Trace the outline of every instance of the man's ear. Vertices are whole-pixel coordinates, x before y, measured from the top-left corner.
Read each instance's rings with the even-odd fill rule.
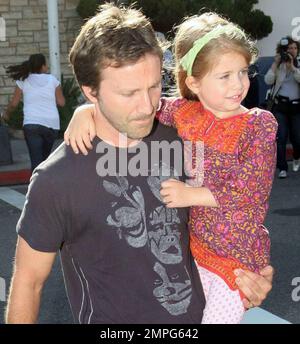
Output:
[[[192,76],[188,76],[185,81],[187,87],[196,95],[198,94],[201,87],[200,83],[201,84],[199,80]]]
[[[97,97],[96,97],[94,92],[91,87],[87,86],[82,86],[82,90],[84,94],[88,99],[91,103],[97,103]]]

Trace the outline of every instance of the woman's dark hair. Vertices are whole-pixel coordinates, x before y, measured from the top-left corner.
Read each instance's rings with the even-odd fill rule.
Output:
[[[43,65],[46,65],[46,59],[44,55],[42,54],[32,54],[34,55],[30,55],[29,60],[23,62],[22,64],[18,65],[13,65],[9,66],[6,68],[6,72],[12,79],[17,80],[24,80],[28,77],[30,73],[35,73],[40,74]]]
[[[294,43],[295,43],[297,47],[298,53],[297,55],[299,55],[300,49],[300,45],[299,41],[294,40],[291,36],[287,36],[283,38],[282,38],[277,45],[276,49],[276,53],[280,53],[279,54],[282,52],[283,48],[287,49],[288,46]],[[284,45],[283,43],[282,41],[284,41]]]

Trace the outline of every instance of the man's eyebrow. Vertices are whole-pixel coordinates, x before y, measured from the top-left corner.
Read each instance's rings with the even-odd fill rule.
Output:
[[[133,93],[138,91],[141,90],[137,88],[135,89],[125,89],[119,88],[119,92],[129,93]],[[159,85],[161,83],[162,79],[161,77],[159,80],[152,84],[149,88],[155,87]]]

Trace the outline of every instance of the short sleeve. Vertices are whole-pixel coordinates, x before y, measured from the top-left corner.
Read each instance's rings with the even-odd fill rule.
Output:
[[[60,82],[55,76],[51,75],[53,84],[54,84],[54,86],[56,89],[59,85],[60,87]]]
[[[24,82],[20,80],[18,80],[17,79],[16,84],[21,90],[23,90]]]
[[[188,101],[182,98],[166,98],[162,97],[160,102],[160,106],[157,112],[156,116],[160,123],[164,124],[164,125],[176,127],[176,124],[174,119],[174,115],[177,110],[184,104]]]
[[[64,230],[64,218],[63,201],[60,197],[60,192],[56,186],[51,183],[51,179],[45,173],[36,171],[31,179],[23,210],[17,225],[17,232],[33,249],[44,252],[57,252],[60,248],[65,239]]]

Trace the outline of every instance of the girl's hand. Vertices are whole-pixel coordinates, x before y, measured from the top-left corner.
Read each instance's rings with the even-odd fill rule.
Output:
[[[94,120],[95,108],[94,104],[89,104],[80,106],[76,109],[70,122],[64,134],[64,140],[66,144],[71,146],[75,154],[79,154],[79,151],[85,155],[89,154],[88,153],[87,149],[92,149],[92,145],[91,143],[96,135],[96,130]]]
[[[270,265],[261,270],[259,274],[249,271],[239,269],[235,271],[236,275],[238,276],[236,282],[241,291],[246,295],[247,299],[244,299],[243,302],[245,308],[250,308],[260,306],[272,288],[272,282],[274,270]]]
[[[167,208],[169,208],[188,207],[192,205],[191,202],[191,192],[193,188],[192,188],[186,184],[175,179],[169,179],[169,180],[162,182],[161,185],[160,195],[161,195],[164,203],[166,204]]]

